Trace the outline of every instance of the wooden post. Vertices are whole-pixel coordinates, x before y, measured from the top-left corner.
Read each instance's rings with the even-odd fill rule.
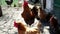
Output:
[[[46,0],[43,0],[43,7],[45,10],[46,6]]]

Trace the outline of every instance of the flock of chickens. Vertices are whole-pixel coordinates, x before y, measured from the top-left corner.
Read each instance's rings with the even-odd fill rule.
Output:
[[[46,14],[46,12],[40,7],[38,8],[35,6],[31,9],[28,4],[28,2],[24,0],[23,9],[24,9],[22,15],[21,13],[22,19],[24,21],[19,20],[21,21],[14,21],[14,26],[18,28],[18,34],[41,34],[41,30],[42,24],[41,20],[45,20],[49,23],[50,27],[50,29],[51,27],[54,32],[55,30],[54,34],[60,34],[58,33],[57,33],[59,29],[58,25],[58,21],[54,15],[50,13]],[[5,1],[10,5],[10,3],[14,2],[13,1],[9,3],[10,2]],[[1,11],[1,5],[0,7],[0,13]],[[39,14],[38,15],[38,13],[39,13]]]
[[[16,21],[18,22],[14,21],[14,26],[18,28],[18,34],[40,34],[41,32],[40,33],[41,30],[40,29],[42,25],[42,22],[39,20],[47,20],[52,28],[54,28],[55,32],[58,28],[58,22],[56,18],[54,17],[55,16],[50,13],[46,14],[47,13],[43,10],[42,9],[41,7],[37,8],[35,5],[32,9],[30,7],[29,9],[28,2],[24,0],[23,9],[24,9],[22,14],[21,15],[24,20],[24,22],[22,22]],[[39,16],[38,17],[38,12],[40,12]],[[33,27],[32,28],[32,26],[33,26]]]

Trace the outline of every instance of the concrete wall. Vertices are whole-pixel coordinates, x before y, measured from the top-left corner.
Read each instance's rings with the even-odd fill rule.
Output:
[[[46,10],[47,12],[51,12],[52,9],[53,11],[53,0],[46,0]]]

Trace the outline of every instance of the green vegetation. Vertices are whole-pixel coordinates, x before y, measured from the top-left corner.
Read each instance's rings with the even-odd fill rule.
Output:
[[[5,1],[6,0],[0,0],[0,5],[5,6],[7,5]],[[15,3],[17,7],[18,5],[17,6],[18,0],[13,0],[13,2],[11,6],[14,6]]]

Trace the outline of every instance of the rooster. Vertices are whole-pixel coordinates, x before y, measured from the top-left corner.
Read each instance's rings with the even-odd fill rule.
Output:
[[[14,22],[14,26],[18,28],[18,34],[40,34],[41,23],[40,23],[36,18],[34,22],[31,26],[26,26],[28,25],[24,24],[25,22],[20,21],[22,22],[18,21],[16,22],[15,20]]]
[[[21,14],[27,24],[32,25],[30,24],[34,23],[34,20],[35,16],[32,12],[28,5],[28,2],[25,0],[24,0],[23,9],[24,9],[22,14]]]

